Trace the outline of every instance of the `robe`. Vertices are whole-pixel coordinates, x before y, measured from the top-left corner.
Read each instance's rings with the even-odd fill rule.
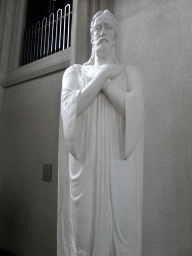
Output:
[[[86,65],[75,65],[72,67],[75,78],[71,88],[63,86],[62,92],[61,113],[63,124],[65,142],[69,152],[70,201],[69,209],[70,213],[70,256],[136,256],[137,238],[138,227],[137,223],[138,219],[138,215],[137,194],[138,194],[137,175],[142,172],[143,164],[143,102],[141,93],[130,92],[129,79],[127,69],[112,81],[113,85],[123,92],[125,97],[125,118],[119,113],[101,90],[97,96],[83,114],[78,117],[77,112],[78,102],[82,89],[89,83],[92,78],[85,73]],[[97,72],[97,68],[93,66],[88,66],[93,74]]]

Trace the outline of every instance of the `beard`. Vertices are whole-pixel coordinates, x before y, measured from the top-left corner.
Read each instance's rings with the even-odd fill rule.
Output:
[[[95,53],[97,57],[101,57],[105,58],[111,54],[113,46],[106,40],[98,40],[98,42],[95,46]]]

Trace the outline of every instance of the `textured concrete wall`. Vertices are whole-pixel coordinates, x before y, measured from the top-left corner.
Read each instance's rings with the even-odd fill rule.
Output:
[[[59,118],[60,106],[60,94],[63,71],[59,72],[16,85],[5,89],[4,101],[2,115],[2,124],[0,136],[0,204],[0,210],[2,213],[0,216],[0,247],[12,252],[19,256],[41,256],[45,255],[56,256],[57,232],[57,214],[58,148]],[[45,182],[42,180],[43,170],[43,164],[52,164],[52,182]]]
[[[117,53],[121,62],[137,65],[143,72],[145,79],[145,111],[146,115],[145,126],[144,182],[143,221],[143,256],[177,256],[192,255],[192,219],[191,215],[192,209],[192,189],[191,185],[192,179],[192,135],[192,33],[192,2],[189,0],[168,0],[170,1],[150,0],[115,0],[114,9],[114,13],[119,23],[119,37]]]
[[[25,12],[27,0],[22,0],[18,1],[12,0],[2,0],[0,3],[0,84],[2,80],[8,77],[11,70],[14,68],[20,67],[19,66],[20,53],[21,45],[23,27],[25,22]],[[0,86],[0,127],[1,125],[1,117],[2,105],[3,101],[4,89]]]

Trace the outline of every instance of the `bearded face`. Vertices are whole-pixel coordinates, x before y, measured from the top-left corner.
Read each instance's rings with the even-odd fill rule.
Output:
[[[111,52],[114,47],[116,42],[115,35],[114,25],[112,17],[106,14],[103,14],[97,18],[96,19],[94,23],[92,41],[92,43],[96,53],[97,57],[107,57]]]

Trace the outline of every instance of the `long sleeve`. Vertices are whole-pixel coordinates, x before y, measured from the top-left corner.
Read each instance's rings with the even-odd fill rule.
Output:
[[[139,72],[136,68],[131,66],[131,67],[127,68],[127,73],[129,85],[131,86],[130,91],[131,92],[125,92],[125,152],[124,159],[126,159],[131,155],[137,144],[139,138],[144,127],[144,113],[143,92],[143,88],[141,77]]]
[[[76,129],[77,125],[77,111],[78,101],[81,91],[79,87],[77,71],[75,66],[72,66],[65,71],[63,78],[62,86],[61,105],[61,114],[63,123],[64,135],[66,144],[70,153],[76,158],[77,158],[76,141],[77,133]]]

